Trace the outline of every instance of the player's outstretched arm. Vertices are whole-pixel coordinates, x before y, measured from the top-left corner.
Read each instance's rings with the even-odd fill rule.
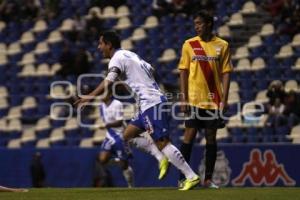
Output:
[[[105,95],[105,91],[106,92],[110,89],[113,82],[109,81],[111,80],[104,79],[93,91],[86,96],[86,98],[80,98],[76,101],[75,101],[74,105],[78,107],[79,106],[85,103],[91,101],[89,100],[95,99],[98,95],[103,94]]]
[[[123,120],[119,120],[109,123],[107,123],[105,127],[108,128],[110,128],[119,127],[123,125]]]

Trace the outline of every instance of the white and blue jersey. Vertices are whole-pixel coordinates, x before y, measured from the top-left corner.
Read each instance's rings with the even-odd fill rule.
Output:
[[[123,160],[129,159],[128,158],[128,154],[129,152],[128,145],[124,143],[123,139],[124,125],[122,125],[119,127],[108,128],[106,133],[106,137],[101,146],[101,150],[105,151],[109,151],[114,154],[119,158]],[[117,100],[112,100],[110,104],[106,105],[105,103],[101,103],[99,108],[100,110],[100,115],[104,123],[107,124],[122,120],[123,120],[123,106],[121,102]]]
[[[127,50],[119,49],[114,54],[109,63],[108,69],[110,70],[111,68],[116,67],[121,71],[120,79],[126,83],[134,93],[136,97],[136,101],[142,113],[151,107],[162,102],[166,101],[166,98],[160,89],[154,78],[152,74],[153,70],[152,66],[148,63],[142,59],[135,53]]]
[[[159,111],[158,110],[166,106],[161,106],[160,107],[161,103],[168,101],[167,100],[154,79],[153,74],[152,76],[153,69],[151,65],[139,57],[136,53],[126,50],[118,49],[114,54],[111,59],[109,63],[109,71],[115,67],[119,69],[121,73],[119,77],[123,81],[125,82],[136,95],[136,101],[139,107],[139,112],[136,118],[131,121],[131,123],[139,128],[148,132],[152,137],[156,141],[169,136],[169,121],[168,114],[164,112],[159,117],[155,116]]]
[[[123,105],[120,101],[113,99],[109,105],[104,104],[106,103],[101,103],[99,108],[100,110],[100,115],[104,124],[107,124],[122,120],[124,120],[123,115]],[[111,130],[121,137],[122,137],[122,133],[124,132],[124,126],[119,126],[121,127],[116,127],[110,128]],[[110,137],[110,133],[108,131],[106,137]]]

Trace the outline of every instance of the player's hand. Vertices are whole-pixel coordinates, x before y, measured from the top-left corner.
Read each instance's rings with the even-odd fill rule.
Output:
[[[228,103],[226,102],[221,102],[219,108],[224,114],[228,109]]]
[[[106,129],[107,128],[105,124],[101,124],[100,126],[99,124],[99,129]]]
[[[73,105],[77,107],[79,107],[90,101],[90,99],[89,99],[80,98],[76,100]]]

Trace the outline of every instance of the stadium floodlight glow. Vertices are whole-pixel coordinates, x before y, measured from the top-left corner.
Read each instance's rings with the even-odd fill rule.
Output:
[[[72,118],[73,114],[73,112],[72,105],[68,103],[62,102],[56,102],[52,104],[51,103],[50,112],[50,118],[54,120],[67,120],[71,118]],[[66,108],[67,106],[68,110],[68,114],[67,116],[63,116],[63,117],[57,115],[55,111],[55,109],[60,108],[58,107],[62,108]]]
[[[73,94],[72,93],[73,89],[72,91],[72,83],[68,81],[55,81],[51,83],[50,88],[50,94],[51,98],[58,99],[66,99],[71,98]],[[60,94],[56,94],[55,91],[55,87],[59,85],[61,86],[65,85],[67,86],[69,93],[70,94],[65,94],[65,93],[61,95]]]

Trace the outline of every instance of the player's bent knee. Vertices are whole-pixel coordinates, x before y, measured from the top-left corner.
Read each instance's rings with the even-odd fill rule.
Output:
[[[105,164],[107,163],[110,157],[108,153],[107,155],[106,151],[105,153],[101,153],[99,156],[100,163],[104,165]]]
[[[101,157],[100,162],[103,166],[104,165],[108,162],[107,161],[106,159],[102,159]]]

